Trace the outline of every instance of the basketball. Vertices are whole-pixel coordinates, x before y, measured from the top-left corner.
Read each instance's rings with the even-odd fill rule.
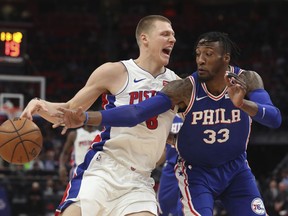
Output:
[[[16,118],[12,120],[8,118],[0,127],[0,155],[2,159],[10,163],[15,164],[23,164],[32,160],[36,158],[39,154],[42,148],[43,140],[41,131],[37,125],[32,121],[28,119],[24,118]]]

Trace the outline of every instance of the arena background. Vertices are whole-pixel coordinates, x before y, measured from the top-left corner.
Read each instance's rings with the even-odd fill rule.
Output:
[[[0,94],[6,96],[1,103],[1,123],[7,118],[20,112],[19,108],[20,104],[18,95],[23,96],[24,107],[31,98],[42,96],[51,101],[64,101],[70,99],[83,85],[93,70],[101,64],[108,61],[116,61],[129,58],[137,58],[138,52],[134,32],[137,23],[141,17],[151,14],[161,14],[171,19],[176,35],[177,42],[173,51],[169,67],[180,75],[193,72],[196,68],[194,61],[193,50],[195,39],[202,33],[213,30],[227,32],[233,40],[237,42],[241,49],[239,64],[242,68],[252,69],[258,72],[263,78],[265,87],[270,94],[274,104],[282,110],[283,123],[280,129],[272,130],[254,123],[250,143],[248,147],[248,158],[252,169],[255,174],[261,188],[264,193],[271,179],[276,179],[278,183],[286,178],[288,141],[287,132],[288,78],[287,74],[288,38],[288,26],[287,21],[288,1],[279,0],[164,0],[56,0],[0,0],[0,29],[1,33],[0,48]],[[44,148],[36,162],[23,166],[13,166],[2,161],[0,167],[0,199],[7,204],[6,208],[0,207],[0,215],[51,215],[65,188],[58,181],[58,171],[57,164],[65,136],[61,136],[59,130],[52,130],[51,125],[39,118],[34,121],[41,127],[44,138]],[[15,57],[5,53],[5,38],[1,32],[21,32],[23,36],[19,48],[21,52]],[[40,82],[25,81],[24,77],[45,78],[45,92],[41,94]],[[93,109],[100,109],[100,100],[94,104]],[[19,77],[22,82],[6,79],[11,77]],[[40,200],[33,198],[33,194],[40,196]],[[37,169],[38,162],[44,166]]]

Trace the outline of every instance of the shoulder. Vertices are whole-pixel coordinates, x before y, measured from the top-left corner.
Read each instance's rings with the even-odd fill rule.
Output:
[[[264,87],[263,81],[261,77],[256,71],[250,70],[243,70],[239,75],[239,77],[243,79],[245,82],[247,86],[247,93],[252,91],[256,89],[263,89]]]
[[[126,71],[126,69],[123,63],[119,61],[120,62],[109,62],[105,63],[98,67],[95,71],[98,70],[96,71],[101,71],[109,74],[110,73],[112,74],[116,72]]]
[[[105,63],[100,66],[95,70],[93,72],[89,78],[88,83],[87,81],[87,86],[89,86],[95,90],[95,89],[102,93],[105,92],[110,92],[111,94],[115,94],[123,86],[127,79],[127,72],[126,68],[123,63],[119,61],[120,62],[109,62]]]

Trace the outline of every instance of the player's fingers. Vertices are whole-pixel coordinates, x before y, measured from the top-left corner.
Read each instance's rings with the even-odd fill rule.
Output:
[[[76,110],[76,113],[79,117],[82,113],[83,115],[83,109],[84,108],[80,107]]]
[[[64,113],[69,111],[69,110],[63,107],[57,107],[56,109],[60,112]]]
[[[58,127],[61,126],[61,123],[54,123],[52,126],[53,130],[54,129]]]
[[[233,83],[238,84],[245,88],[246,88],[246,83],[243,81],[239,79],[232,78]]]
[[[61,135],[64,135],[66,133],[68,128],[65,126],[64,126],[61,132]]]
[[[226,73],[224,77],[225,82],[228,87],[232,86],[231,80],[228,75],[228,73]]]
[[[246,83],[236,74],[231,72],[227,72],[225,76],[226,78],[232,80],[233,83],[237,83],[243,86],[246,86]]]
[[[64,113],[62,112],[58,112],[50,114],[51,117],[55,117],[61,119],[65,118],[64,117]]]
[[[26,118],[30,120],[33,120],[31,113],[27,112],[23,111],[25,112],[22,112],[21,116],[20,114],[20,118]]]

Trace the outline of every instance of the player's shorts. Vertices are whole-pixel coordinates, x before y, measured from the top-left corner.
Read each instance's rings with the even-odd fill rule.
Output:
[[[97,152],[92,149],[86,155],[84,163],[80,164],[77,169],[77,175],[70,182],[66,190],[62,200],[56,212],[61,212],[71,204],[77,202],[75,203],[81,207],[82,216],[94,216],[98,215],[113,216],[122,216],[137,212],[147,211],[157,215],[157,207],[156,196],[153,188],[154,182],[149,173],[140,173],[121,164],[107,154],[101,151]]]
[[[238,216],[262,216],[266,215],[264,204],[257,186],[255,178],[250,169],[244,155],[242,155],[234,160],[228,162],[221,166],[215,168],[199,167],[187,164],[183,159],[179,158],[175,172],[177,178],[179,182],[179,187],[182,194],[182,202],[185,216],[213,216],[213,208],[215,199],[220,200],[227,211],[229,215]]]

